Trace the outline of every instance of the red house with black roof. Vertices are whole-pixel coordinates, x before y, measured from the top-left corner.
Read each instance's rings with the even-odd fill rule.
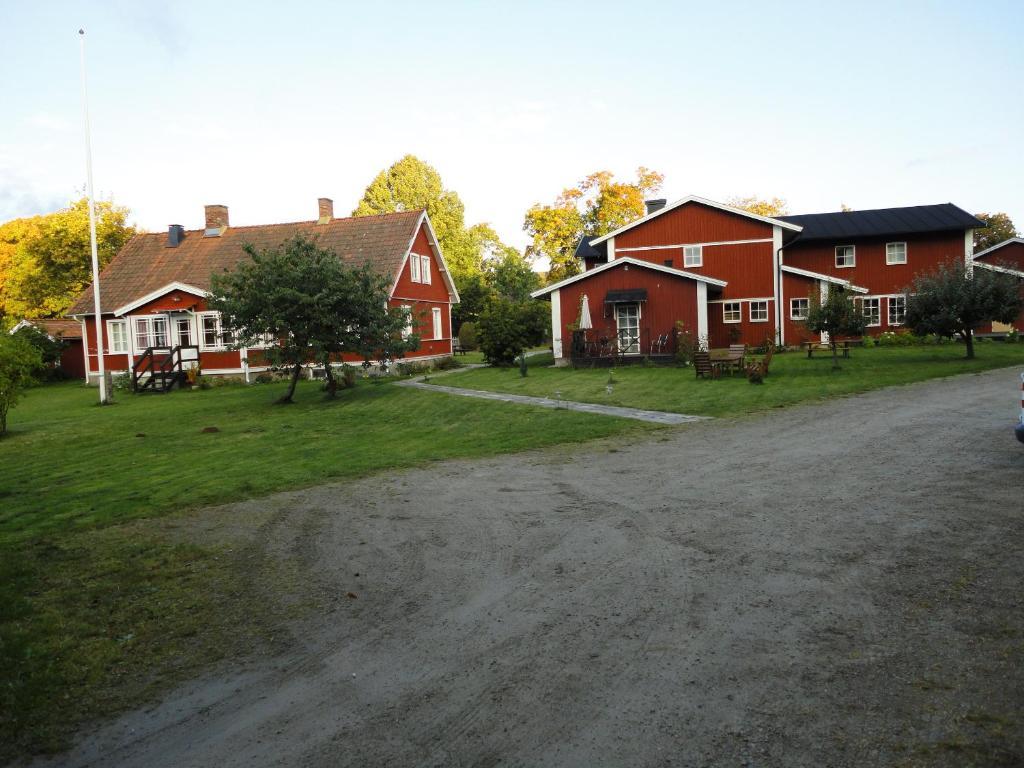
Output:
[[[261,348],[235,348],[223,328],[219,313],[210,310],[206,302],[212,273],[230,269],[246,257],[243,247],[249,243],[259,249],[279,246],[286,240],[300,234],[315,239],[321,247],[333,249],[344,262],[356,265],[367,263],[392,282],[389,305],[409,308],[421,340],[419,349],[407,357],[420,361],[452,355],[451,306],[460,300],[425,210],[417,210],[363,217],[335,218],[331,199],[319,198],[319,218],[305,222],[231,227],[226,205],[205,206],[205,229],[188,231],[172,224],[166,233],[138,234],[125,244],[100,274],[103,344],[106,371],[128,372],[155,349],[164,354],[178,354],[187,362],[198,361],[204,374],[246,376],[269,367]],[[85,339],[89,381],[98,374],[98,351],[91,286],[67,313],[79,321]]]
[[[648,200],[646,216],[604,236],[582,240],[576,250],[583,272],[532,294],[551,301],[553,343],[556,361],[569,362],[571,333],[578,325],[585,300],[593,328],[586,333],[592,342],[612,340],[619,355],[657,355],[679,321],[711,348],[738,342],[756,346],[769,339],[788,346],[812,339],[802,322],[812,295],[822,295],[831,285],[856,294],[873,334],[901,327],[906,299],[901,291],[916,275],[950,259],[972,259],[974,229],[986,224],[952,203],[889,209],[765,217],[692,195],[668,205],[666,200]]]

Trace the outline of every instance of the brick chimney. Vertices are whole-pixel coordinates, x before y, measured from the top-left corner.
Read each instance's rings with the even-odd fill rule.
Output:
[[[228,228],[229,224],[228,207],[223,205],[205,205],[205,219],[206,223],[204,236],[209,237],[214,237],[219,236]]]
[[[334,217],[333,200],[329,198],[322,197],[318,199],[318,205],[319,211],[318,224],[324,224],[329,223]]]

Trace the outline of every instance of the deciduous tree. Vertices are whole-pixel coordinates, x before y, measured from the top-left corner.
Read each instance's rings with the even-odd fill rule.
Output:
[[[866,327],[866,320],[861,310],[855,303],[852,296],[846,292],[831,286],[824,301],[815,291],[809,298],[809,305],[807,317],[803,322],[812,333],[827,333],[833,359],[833,370],[839,370],[837,349],[838,337],[862,335]]]
[[[974,334],[979,327],[991,322],[1012,323],[1021,309],[1019,278],[1012,275],[975,267],[970,273],[962,259],[953,259],[930,272],[920,275],[905,290],[907,297],[905,324],[918,335],[933,334],[946,337],[960,336],[966,344],[966,358],[974,358]]]
[[[489,298],[480,316],[477,326],[479,345],[486,361],[494,365],[505,366],[512,365],[516,357],[529,347],[543,340],[549,316],[549,309],[546,303],[534,301],[517,301],[495,294]]]
[[[2,313],[10,317],[48,317],[62,315],[92,281],[90,237],[87,200],[83,198],[71,203],[68,207],[54,213],[10,222],[0,227],[0,299],[3,303]],[[96,213],[98,256],[101,269],[136,232],[135,227],[127,223],[128,209],[109,200],[102,200],[95,203]]]
[[[1012,220],[1008,214],[1000,212],[1001,213],[977,213],[976,217],[987,222],[988,226],[984,228],[974,230],[974,251],[979,252],[1007,240],[1020,236]]]
[[[640,166],[637,170],[635,182],[617,182],[611,172],[601,171],[591,174],[574,187],[565,188],[551,205],[536,204],[527,211],[523,228],[533,239],[526,256],[542,256],[550,262],[548,281],[556,281],[578,273],[581,267],[573,255],[581,238],[602,236],[645,215],[644,201],[661,188],[664,178],[660,173]]]
[[[745,197],[737,196],[729,198],[726,202],[729,206],[762,216],[769,217],[784,215],[788,213],[788,203],[783,199],[778,197],[766,198],[760,198],[756,196]]]
[[[25,387],[32,383],[36,374],[42,368],[42,358],[39,351],[23,336],[19,334],[9,335],[5,333],[0,335],[0,436],[6,434],[9,409],[14,406],[20,397]]]
[[[303,364],[315,361],[329,362],[331,354],[358,352],[367,360],[375,354],[385,361],[399,356],[418,345],[418,337],[412,333],[403,339],[401,331],[409,321],[404,310],[388,307],[389,284],[368,266],[352,267],[344,265],[333,250],[322,248],[308,238],[297,236],[277,247],[258,250],[251,246],[244,247],[249,259],[244,260],[231,271],[212,275],[210,306],[221,313],[225,326],[233,335],[235,347],[254,346],[269,338],[274,341],[265,351],[272,362],[292,369],[288,390],[277,402],[291,403]]]

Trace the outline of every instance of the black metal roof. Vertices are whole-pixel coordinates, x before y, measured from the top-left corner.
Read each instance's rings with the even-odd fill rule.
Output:
[[[942,204],[829,213],[794,215],[781,215],[776,218],[802,226],[803,230],[795,239],[800,241],[825,240],[959,230],[985,227],[986,223],[951,203]]]
[[[607,255],[607,247],[605,243],[601,243],[596,247],[590,244],[591,240],[596,239],[596,237],[582,237],[574,252],[574,257],[580,259],[604,259]]]

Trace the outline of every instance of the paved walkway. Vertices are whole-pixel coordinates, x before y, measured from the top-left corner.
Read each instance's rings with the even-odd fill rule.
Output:
[[[707,420],[708,417],[579,402],[477,390],[426,383],[421,380],[408,380],[395,383],[399,386],[413,387],[433,391],[440,391],[447,394],[550,408],[585,412],[667,425],[675,425]]]

